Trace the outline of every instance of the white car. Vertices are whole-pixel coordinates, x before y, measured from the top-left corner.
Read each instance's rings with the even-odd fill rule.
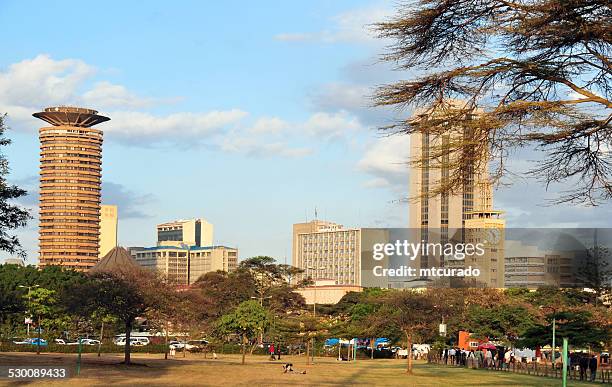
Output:
[[[207,340],[202,339],[200,340],[191,340],[187,342],[172,341],[168,344],[170,349],[179,350],[184,348],[188,351],[196,352],[201,350],[208,344]]]
[[[91,346],[100,344],[100,342],[99,340],[89,339],[80,339],[81,345],[91,345]],[[73,342],[66,343],[66,345],[78,345],[79,343],[78,339],[77,341]]]
[[[130,345],[133,346],[144,346],[150,344],[150,340],[146,337],[131,337],[130,340]],[[121,346],[125,346],[126,344],[126,339],[125,337],[121,337],[115,341],[115,344]]]

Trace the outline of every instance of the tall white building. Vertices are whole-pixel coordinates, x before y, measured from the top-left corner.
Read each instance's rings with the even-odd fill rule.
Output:
[[[361,230],[356,228],[345,228],[341,225],[331,222],[315,220],[310,222],[293,224],[293,265],[304,270],[306,276],[315,280],[331,280],[338,285],[361,285]]]
[[[213,245],[213,225],[202,218],[185,220],[177,220],[157,225],[157,246],[179,246],[183,245],[192,246],[209,246]]]
[[[451,156],[445,155],[434,160],[430,159],[432,155],[444,153],[440,151],[451,146],[457,142],[469,140],[469,129],[455,126],[450,123],[446,132],[433,134],[425,133],[411,133],[410,157],[409,210],[409,228],[420,229],[420,239],[428,243],[466,242],[466,238],[476,243],[486,234],[478,233],[473,229],[493,228],[503,230],[505,222],[500,216],[502,212],[493,210],[493,201],[487,163],[482,163],[479,167],[464,171],[466,176],[464,186],[453,194],[440,194],[431,196],[431,191],[448,183],[454,171]],[[444,257],[432,255],[418,255],[417,266],[421,268],[448,266],[460,266],[471,263],[487,270],[481,280],[493,287],[503,287],[504,270],[503,257],[503,235],[497,239],[501,246],[488,244],[485,257],[471,257],[468,262],[455,262]],[[426,119],[441,113],[426,111],[415,115],[414,120]],[[455,101],[447,109],[453,109],[459,105],[461,101]]]

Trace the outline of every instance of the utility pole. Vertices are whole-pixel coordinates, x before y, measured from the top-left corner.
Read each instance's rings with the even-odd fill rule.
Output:
[[[549,306],[540,306],[540,309],[549,309],[553,311],[552,326],[552,361],[553,369],[555,369],[556,339],[556,316],[558,308],[553,307]]]

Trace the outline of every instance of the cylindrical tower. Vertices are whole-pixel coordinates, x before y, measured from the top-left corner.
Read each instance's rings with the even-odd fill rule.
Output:
[[[39,241],[40,253],[39,258],[41,267],[49,265],[58,265],[84,271],[94,266],[98,262],[101,190],[101,156],[103,137],[102,131],[90,127],[110,119],[97,114],[96,110],[73,107],[51,107],[32,115],[54,125],[39,129],[39,136],[41,144],[40,183],[40,222]]]

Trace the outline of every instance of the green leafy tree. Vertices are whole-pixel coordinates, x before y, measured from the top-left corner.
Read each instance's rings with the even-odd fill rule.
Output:
[[[85,274],[56,266],[50,266],[40,269],[33,266],[22,267],[17,265],[0,265],[0,325],[4,335],[20,334],[23,326],[23,318],[28,310],[26,294],[28,286],[33,287],[39,286],[46,289],[53,290],[58,301],[54,307],[56,309],[52,315],[43,320],[43,324],[47,330],[60,332],[71,327],[74,317],[64,310],[63,296],[73,291],[74,286],[86,280]]]
[[[12,202],[15,199],[25,196],[27,192],[15,185],[9,185],[6,179],[9,173],[9,165],[8,161],[4,155],[0,153],[0,250],[5,251],[11,254],[16,254],[25,258],[25,253],[16,235],[9,235],[10,231],[26,225],[31,216],[28,210]],[[8,146],[12,141],[3,135],[8,128],[5,123],[6,115],[0,115],[0,146]]]
[[[533,348],[550,344],[552,336],[552,321],[554,316],[556,327],[556,337],[568,338],[569,343],[573,346],[580,347],[589,346],[600,349],[610,340],[612,329],[609,318],[605,321],[599,321],[593,318],[592,312],[581,310],[569,310],[546,314],[544,323],[536,324],[525,331],[522,337],[518,344]]]
[[[532,311],[522,305],[517,305],[509,303],[505,303],[493,308],[488,308],[477,305],[473,305],[468,308],[467,319],[464,323],[464,328],[470,331],[474,336],[482,339],[499,340],[503,340],[512,344],[536,323],[537,318]]]
[[[424,108],[418,118],[401,121],[384,129],[404,133],[425,133],[435,138],[449,132],[449,123],[466,131],[465,138],[451,138],[447,146],[437,147],[415,163],[433,162],[446,158],[453,162],[450,175],[432,185],[429,194],[453,193],[461,189],[470,177],[465,170],[476,170],[492,158],[494,168],[492,179],[499,180],[508,172],[506,158],[520,147],[529,147],[543,152],[543,158],[525,175],[540,178],[544,184],[569,183],[573,189],[561,193],[556,201],[595,204],[612,199],[612,156],[609,150],[612,145],[612,81],[610,5],[608,0],[490,0],[472,1],[421,0],[401,5],[395,17],[376,25],[379,36],[393,41],[383,57],[411,75],[410,79],[380,87],[375,96],[375,103],[380,106]]]
[[[246,348],[250,339],[266,328],[269,323],[270,318],[268,312],[256,301],[250,300],[243,302],[232,312],[221,317],[218,323],[218,330],[225,334],[240,334],[242,343],[242,364],[245,364]]]
[[[40,287],[30,289],[24,297],[27,301],[27,304],[31,314],[36,317],[38,337],[37,346],[37,354],[40,354],[40,341],[42,329],[42,322],[44,318],[54,316],[54,306],[57,302],[56,291]]]
[[[203,297],[202,303],[206,306],[204,309],[209,319],[216,321],[218,318],[232,310],[242,302],[249,300],[257,295],[255,280],[248,271],[239,270],[229,273],[222,271],[210,272],[205,274],[196,281],[195,286],[200,290]]]
[[[124,325],[126,342],[124,352],[124,363],[127,365],[131,364],[131,352],[130,337],[137,317],[145,317],[147,313],[158,308],[163,308],[167,297],[168,287],[154,273],[148,270],[139,268],[124,268],[120,271],[106,271],[94,273],[88,282],[74,288],[72,293],[73,297],[66,300],[69,309],[86,317],[91,317],[95,312],[115,317]]]
[[[424,340],[433,339],[437,334],[437,325],[440,321],[441,315],[448,312],[444,306],[436,307],[436,299],[434,294],[430,292],[422,292],[407,290],[405,291],[390,292],[385,298],[381,299],[381,305],[377,312],[370,317],[369,322],[374,328],[382,329],[392,327],[402,332],[405,338],[408,351],[407,367],[406,371],[409,375],[413,373],[412,345],[417,340]]]

